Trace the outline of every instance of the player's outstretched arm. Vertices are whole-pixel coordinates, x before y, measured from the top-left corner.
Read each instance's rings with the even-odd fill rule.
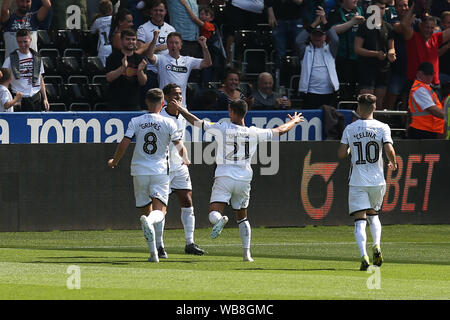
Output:
[[[203,120],[199,119],[199,118],[192,114],[186,109],[181,106],[181,102],[176,101],[175,103],[177,104],[177,108],[179,111],[188,122],[197,127],[202,128],[203,128]]]
[[[131,141],[132,140],[127,137],[124,137],[117,147],[113,158],[111,159],[109,159],[107,163],[108,167],[113,168],[117,166],[121,158],[122,158],[126,151]]]
[[[273,133],[273,134],[277,134],[280,136],[286,133],[296,126],[297,124],[303,122],[304,120],[304,116],[303,118],[302,113],[298,113],[296,111],[292,117],[289,113],[288,116],[290,120],[284,124],[272,129]]]
[[[341,143],[338,149],[337,155],[339,159],[344,159],[348,156],[350,152],[349,146],[350,145]]]
[[[385,143],[384,145],[384,149],[387,157],[389,161],[388,166],[394,170],[397,170],[398,166],[397,167],[396,154],[392,144],[390,143]]]
[[[178,152],[182,159],[184,165],[190,165],[190,159],[189,161],[187,150],[184,144],[181,140],[176,140],[178,141],[173,141],[173,143]]]

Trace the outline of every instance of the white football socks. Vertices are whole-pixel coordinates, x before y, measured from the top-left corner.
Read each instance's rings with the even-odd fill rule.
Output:
[[[363,256],[367,256],[366,245],[366,226],[367,222],[364,218],[364,220],[356,220],[355,223],[354,233],[355,235],[355,239],[359,249],[361,257]]]
[[[164,249],[163,233],[165,225],[165,217],[162,221],[154,224],[155,233],[155,237],[156,247],[158,248],[163,247]]]
[[[221,213],[217,211],[211,211],[209,214],[209,220],[211,224],[215,225],[222,217]]]
[[[245,218],[237,222],[239,226],[239,230],[243,249],[248,249],[248,253],[249,252],[251,239],[251,228],[247,218]]]
[[[148,219],[148,223],[153,225],[156,223],[158,223],[164,220],[165,216],[165,215],[162,211],[158,210],[154,210],[152,211],[151,211],[147,218]]]
[[[194,211],[193,207],[190,207],[186,208],[181,208],[181,218],[184,229],[185,234],[186,244],[187,245],[194,243],[194,238],[195,220]]]
[[[378,246],[380,246],[382,228],[380,220],[378,215],[368,215],[368,218],[370,230],[373,240],[373,247]]]

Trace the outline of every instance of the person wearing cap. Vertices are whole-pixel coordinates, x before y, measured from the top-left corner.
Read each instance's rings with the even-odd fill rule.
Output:
[[[432,87],[430,86],[435,75],[433,64],[429,62],[422,62],[419,66],[416,78],[411,88],[408,101],[411,118],[411,122],[408,129],[407,136],[410,139],[435,139],[440,138],[444,131],[444,117],[445,113],[442,105]]]
[[[374,94],[377,99],[377,109],[381,109],[385,95],[390,76],[390,66],[396,59],[396,54],[394,46],[393,26],[380,18],[377,25],[377,20],[367,19],[365,23],[361,24],[356,34],[354,44],[354,51],[359,56],[358,63],[358,79],[360,94]],[[384,16],[386,5],[383,0],[374,0],[373,3],[379,8],[381,17]]]
[[[336,71],[335,59],[338,52],[339,43],[339,39],[334,29],[330,28],[326,31],[327,22],[323,8],[319,7],[316,13],[317,17],[308,29],[303,30],[296,39],[299,57],[302,61],[300,78],[299,83],[299,91],[305,95],[304,108],[319,108],[323,105],[328,105],[335,106],[336,98],[336,92],[339,88],[339,82]],[[330,40],[329,43],[326,42],[327,36]]]

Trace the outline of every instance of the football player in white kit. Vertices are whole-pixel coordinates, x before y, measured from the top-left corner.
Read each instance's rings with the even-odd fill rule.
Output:
[[[149,113],[131,119],[124,137],[117,147],[113,158],[108,161],[108,167],[115,168],[123,156],[132,139],[136,136],[136,142],[131,163],[131,175],[133,176],[134,192],[137,207],[141,209],[141,225],[150,250],[149,262],[159,262],[155,239],[154,224],[162,221],[165,216],[169,193],[169,186],[170,182],[169,175],[168,157],[169,145],[172,142],[178,150],[184,164],[190,165],[186,150],[175,122],[171,119],[160,115],[164,100],[163,91],[157,88],[149,90],[146,97]]]
[[[383,148],[389,161],[388,166],[395,170],[397,169],[396,157],[389,126],[373,118],[373,113],[376,108],[376,97],[371,94],[363,94],[358,97],[358,106],[357,111],[360,119],[347,126],[344,130],[340,146],[338,150],[338,158],[343,159],[351,154],[351,171],[349,181],[349,194],[348,198],[349,212],[354,218],[355,224],[354,233],[361,257],[361,263],[360,270],[366,271],[370,264],[366,249],[366,225],[368,220],[373,241],[373,264],[380,267],[383,261],[380,247],[381,235],[381,225],[378,214],[381,208],[386,188],[386,183],[384,177],[382,152]]]
[[[200,120],[178,104],[178,109],[188,122],[215,136],[218,145],[216,149],[216,165],[215,176],[211,194],[209,210],[209,221],[214,225],[210,235],[213,239],[218,237],[228,220],[228,216],[222,216],[226,205],[230,204],[235,212],[243,248],[243,261],[253,261],[250,251],[251,230],[247,215],[247,209],[249,202],[252,176],[251,159],[257,148],[258,143],[271,140],[275,136],[284,134],[304,120],[303,116],[295,112],[294,116],[289,115],[290,120],[277,128],[269,129],[263,129],[252,126],[246,128],[244,118],[248,109],[247,103],[242,100],[231,101],[228,109],[230,122],[222,122],[216,123]]]
[[[186,242],[185,251],[186,254],[202,255],[206,252],[201,249],[195,244],[194,239],[195,219],[192,198],[192,186],[189,171],[186,165],[183,165],[183,161],[174,145],[170,144],[169,150],[170,168],[169,174],[170,178],[170,192],[175,192],[178,198],[179,203],[181,207],[181,218],[184,229]],[[178,112],[176,101],[182,103],[182,94],[180,86],[172,83],[165,86],[163,89],[165,100],[167,104],[161,111],[161,115],[172,119],[176,124],[182,141],[183,140],[186,127],[186,121],[182,115]],[[155,224],[156,242],[159,258],[169,258],[164,248],[163,238],[163,234],[165,219],[162,222]]]

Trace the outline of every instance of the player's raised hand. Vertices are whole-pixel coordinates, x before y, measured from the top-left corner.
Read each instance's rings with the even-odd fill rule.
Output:
[[[288,117],[296,123],[300,123],[305,121],[304,116],[303,118],[302,113],[298,113],[296,111],[292,117],[289,113],[288,116]]]

